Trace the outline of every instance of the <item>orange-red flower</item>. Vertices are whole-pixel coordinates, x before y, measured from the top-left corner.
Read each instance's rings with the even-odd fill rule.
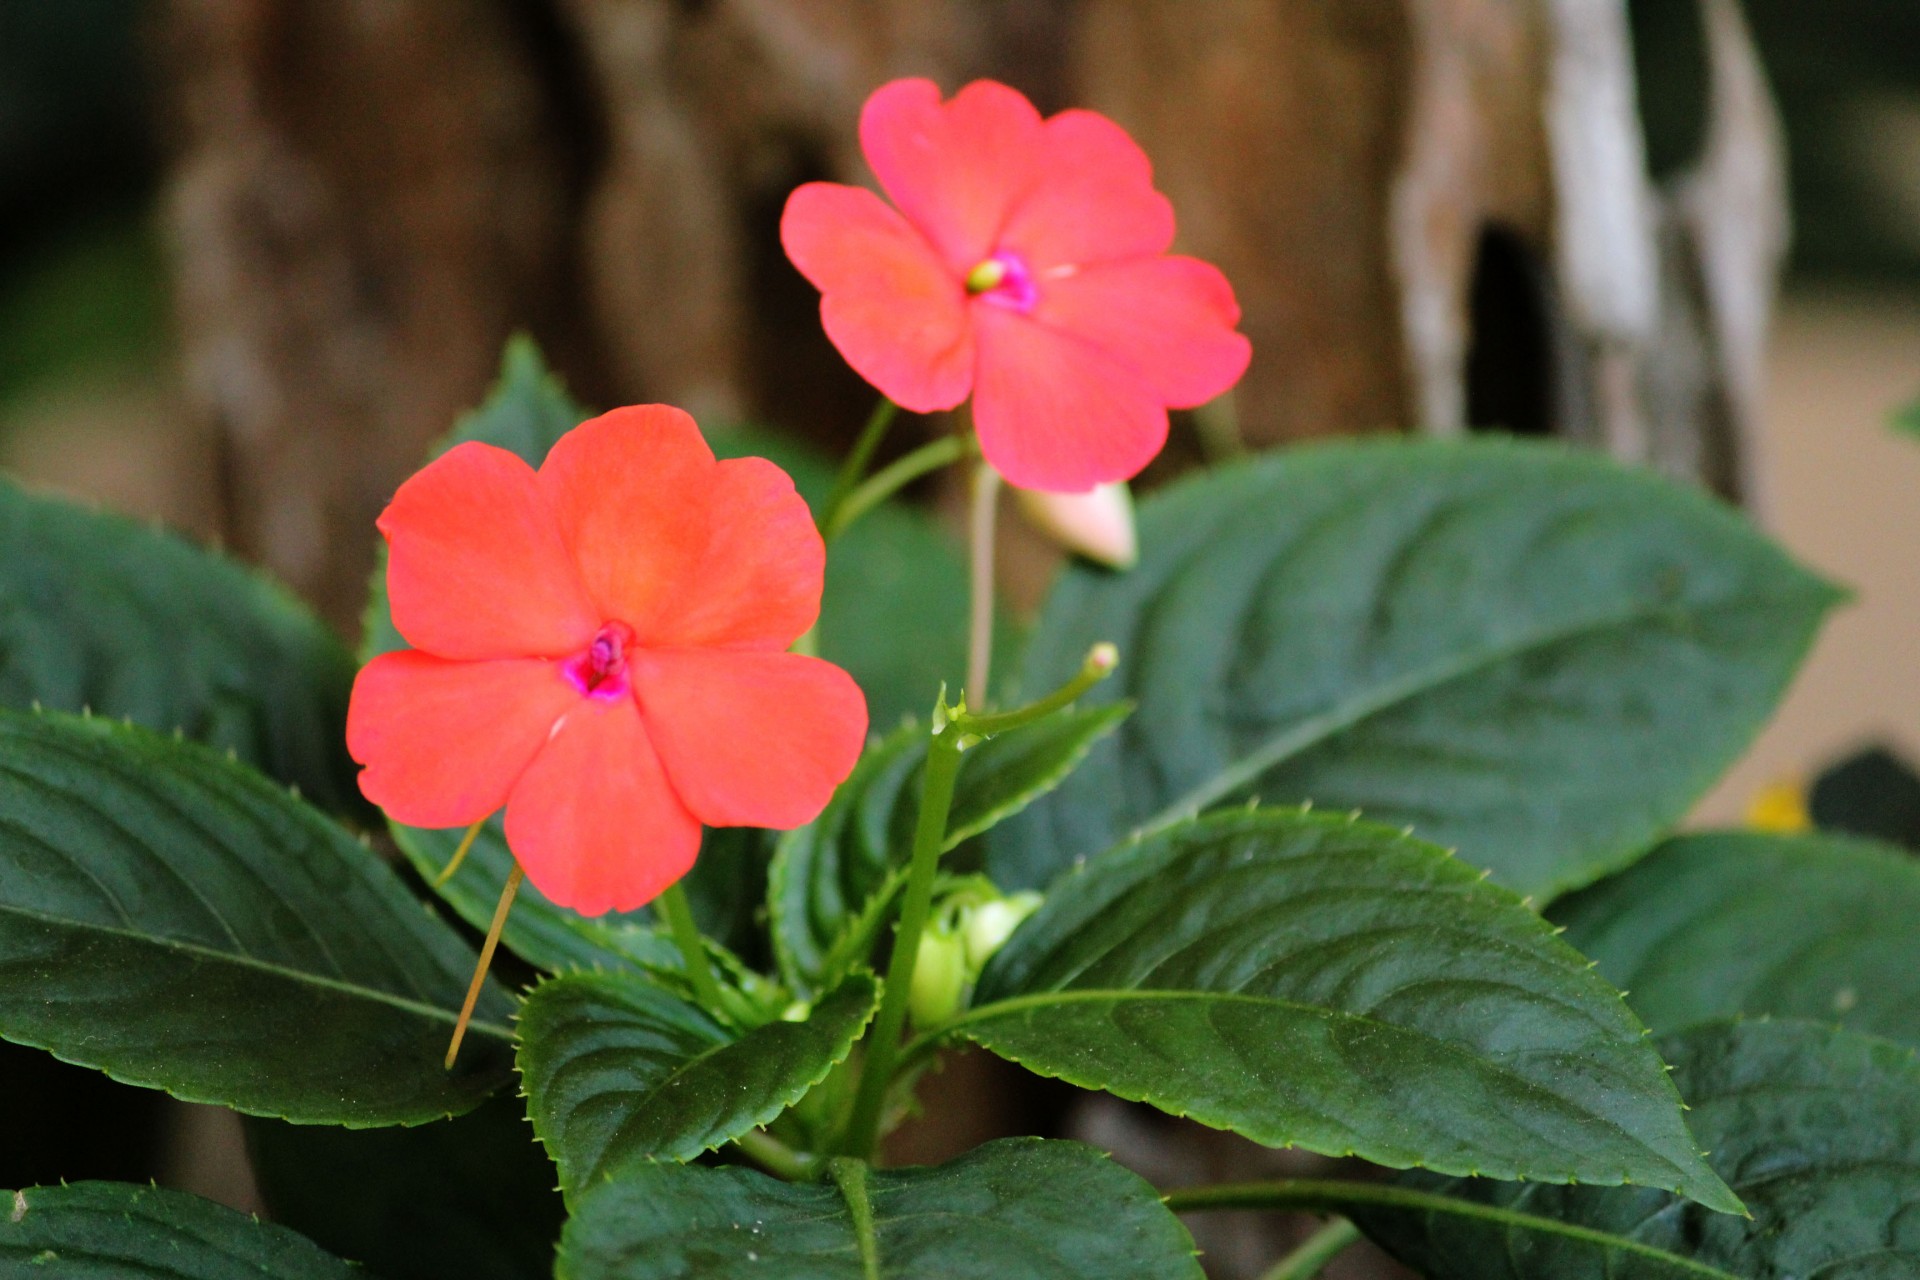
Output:
[[[782,243],[798,269],[822,291],[822,319],[830,339],[859,374],[906,408],[923,412],[955,407],[970,395],[983,456],[1010,482],[1029,489],[1076,491],[1134,476],[1166,442],[1168,408],[1192,407],[1214,398],[1239,379],[1251,356],[1231,287],[1216,268],[1192,258],[1166,255],[1175,230],[1171,206],[1153,187],[1150,162],[1122,128],[1098,114],[1073,109],[1044,120],[1020,93],[992,81],[973,82],[944,104],[934,83],[915,79],[885,84],[865,104],[860,123],[861,149],[897,211],[866,190],[830,183],[808,183],[791,194],[782,221]]]
[[[530,881],[553,901],[592,915],[646,904],[693,865],[703,824],[792,828],[813,819],[854,765],[867,729],[865,698],[839,667],[784,651],[817,618],[825,548],[787,474],[763,459],[717,461],[689,416],[666,405],[616,409],[562,437],[537,472],[510,452],[473,442],[453,448],[402,485],[378,523],[389,544],[388,587],[394,625],[414,648],[374,658],[355,680],[346,731],[363,792],[397,821],[426,828],[467,825],[506,805],[506,838]]]

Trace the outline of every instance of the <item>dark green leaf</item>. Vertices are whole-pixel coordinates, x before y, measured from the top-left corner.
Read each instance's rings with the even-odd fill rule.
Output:
[[[1137,715],[1055,794],[993,833],[990,872],[1005,887],[1034,887],[1126,835],[1238,797],[1354,808],[1452,847],[1514,889],[1543,897],[1587,882],[1635,857],[1715,779],[1769,712],[1836,595],[1709,497],[1591,455],[1490,440],[1482,443],[1373,443],[1304,448],[1186,482],[1142,505],[1140,567],[1123,575],[1070,568],[1056,589],[1034,638],[1024,678],[1027,689],[1050,688],[1077,670],[1090,642],[1113,640],[1123,656],[1118,675],[1089,696],[1138,701]]]
[[[775,952],[784,978],[795,991],[808,992],[836,978],[834,956],[847,963],[866,959],[866,948],[846,945],[849,938],[870,933],[888,896],[882,892],[908,861],[928,743],[928,729],[910,722],[870,747],[815,823],[784,836],[776,849],[769,890]],[[1063,712],[971,747],[963,756],[949,821],[948,851],[1018,811],[1062,782],[1098,740],[1112,732],[1132,709],[1127,703]]]
[[[1710,1023],[1661,1039],[1698,1134],[1711,1148],[1713,1164],[1745,1202],[1753,1218],[1714,1214],[1656,1191],[1415,1178],[1424,1189],[1530,1218],[1524,1222],[1501,1222],[1465,1213],[1401,1212],[1380,1208],[1352,1213],[1369,1235],[1434,1280],[1532,1280],[1542,1276],[1620,1280],[1699,1274],[1624,1266],[1627,1256],[1573,1236],[1568,1228],[1604,1233],[1749,1280],[1895,1280],[1920,1273],[1920,1068],[1912,1050],[1867,1037],[1801,1022]]]
[[[326,807],[339,811],[361,805],[344,744],[345,705],[353,676],[352,657],[335,637],[289,593],[232,561],[162,531],[23,491],[0,480],[0,705],[25,710],[32,706],[126,718],[164,732],[178,731],[235,755]]]
[[[1878,745],[1864,748],[1822,771],[1808,790],[1806,804],[1813,823],[1819,830],[1878,839],[1920,854],[1920,772],[1894,752]]]
[[[1436,847],[1371,824],[1289,812],[1228,813],[1182,825],[1104,855],[1061,881],[982,973],[973,1009],[952,1025],[967,1037],[1038,1072],[1154,1105],[1267,1143],[1458,1173],[1667,1187],[1725,1210],[1739,1207],[1698,1155],[1663,1067],[1620,997],[1516,897]]]
[[[0,1222],[0,1271],[9,1276],[88,1277],[111,1280],[364,1280],[364,1273],[286,1229],[187,1194],[152,1187],[103,1182],[83,1182],[65,1186],[33,1188],[2,1194],[11,1201],[10,1212]]]
[[[509,1076],[508,996],[490,986],[457,1069],[444,1071],[441,1059],[476,958],[411,896],[375,855],[315,810],[205,747],[98,720],[0,713],[0,1034],[133,1083],[162,1088],[184,1098],[311,1122],[369,1125],[421,1122],[470,1108]]]
[[[563,1237],[556,1277],[566,1280],[1010,1280],[1201,1280],[1190,1238],[1149,1185],[1091,1148],[1059,1140],[1009,1139],[989,1143],[943,1166],[871,1172],[858,1161],[835,1162],[833,1181],[790,1185],[743,1168],[641,1165],[584,1196]]]
[[[1560,904],[1553,915],[1567,926],[1567,942],[1598,961],[1601,974],[1626,991],[1634,1010],[1659,1033],[1736,1014],[1808,1017],[1920,1046],[1920,862],[1895,849],[1838,837],[1728,833],[1675,838],[1637,865]]]
[[[362,1263],[383,1280],[532,1280],[549,1275],[563,1214],[551,1162],[536,1141],[520,1100],[503,1093],[462,1117],[415,1127],[356,1130],[248,1118],[248,1150],[255,1176],[272,1217],[331,1252]]]
[[[559,1166],[562,1186],[571,1194],[628,1166],[652,1159],[685,1161],[773,1120],[844,1060],[877,1006],[877,983],[868,975],[857,975],[813,1008],[804,1022],[775,1021],[742,1034],[726,1028],[705,1011],[633,973],[567,974],[541,983],[526,999],[520,1019],[519,1063],[536,1131]]]

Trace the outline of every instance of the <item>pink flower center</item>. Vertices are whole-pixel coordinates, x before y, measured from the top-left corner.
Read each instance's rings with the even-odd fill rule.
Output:
[[[585,651],[563,663],[562,670],[568,681],[582,694],[609,702],[627,692],[629,684],[626,674],[626,651],[634,639],[633,630],[623,623],[614,621],[603,624]]]
[[[968,293],[985,301],[1023,313],[1031,312],[1039,300],[1039,290],[1032,271],[1018,254],[1001,249],[983,260],[968,273],[965,282]]]

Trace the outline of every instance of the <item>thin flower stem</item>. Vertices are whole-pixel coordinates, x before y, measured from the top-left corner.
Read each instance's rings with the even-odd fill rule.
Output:
[[[925,768],[908,880],[885,979],[881,1006],[868,1038],[869,1048],[859,1081],[853,1110],[840,1146],[844,1154],[869,1157],[877,1144],[886,1096],[898,1058],[921,936],[927,923],[961,755],[958,733],[936,731],[930,742]]]
[[[988,705],[993,633],[995,568],[994,559],[996,517],[1000,482],[999,473],[983,461],[975,467],[969,525],[970,585],[969,661],[964,692],[966,704],[978,710]]]
[[[852,1113],[840,1146],[842,1154],[870,1158],[878,1139],[887,1091],[902,1061],[914,1061],[938,1046],[941,1030],[917,1038],[903,1049],[902,1040],[920,939],[927,924],[962,753],[970,743],[1028,724],[1064,707],[1113,671],[1119,658],[1113,644],[1103,642],[1092,647],[1079,673],[1051,694],[1025,707],[991,716],[952,711],[941,701],[934,716],[907,881],[883,990],[881,1007],[873,1024]]]
[[[865,477],[867,468],[873,456],[897,417],[899,405],[883,396],[871,413],[859,437],[843,462],[822,512],[820,526],[824,532],[834,523],[841,509]]]
[[[694,920],[681,883],[675,882],[654,900],[667,921],[674,940],[683,957],[688,976],[701,1003],[711,1012],[722,1013],[728,1005],[710,966],[702,936]]]
[[[917,479],[967,456],[972,450],[971,437],[947,434],[919,447],[893,462],[862,483],[843,500],[828,507],[820,523],[823,539],[830,542],[842,534],[863,515]]]
[[[433,881],[435,887],[443,886],[451,879],[468,855],[486,821],[484,817],[471,825],[464,834],[451,859]]]
[[[817,1158],[809,1154],[797,1151],[764,1131],[756,1129],[733,1139],[733,1145],[765,1171],[788,1181],[809,1181],[816,1175],[819,1165]]]
[[[1337,1218],[1323,1226],[1263,1274],[1260,1280],[1314,1280],[1331,1260],[1361,1238],[1358,1228],[1344,1218]]]
[[[1245,457],[1248,452],[1239,428],[1237,402],[1230,390],[1193,411],[1193,419],[1203,455],[1208,463],[1217,465]]]
[[[453,1032],[445,1060],[446,1070],[452,1069],[497,947],[517,891],[524,876],[522,868],[516,861],[509,872],[487,934],[468,990]]]

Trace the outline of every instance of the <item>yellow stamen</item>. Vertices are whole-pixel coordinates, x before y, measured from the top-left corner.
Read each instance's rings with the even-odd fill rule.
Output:
[[[976,265],[965,278],[965,286],[969,293],[976,294],[988,292],[1002,283],[1007,275],[1008,268],[1005,262],[995,258],[988,258]]]
[[[524,873],[517,860],[508,875],[451,1039],[445,1062],[446,1069],[451,1070],[455,1061],[513,902]]]

